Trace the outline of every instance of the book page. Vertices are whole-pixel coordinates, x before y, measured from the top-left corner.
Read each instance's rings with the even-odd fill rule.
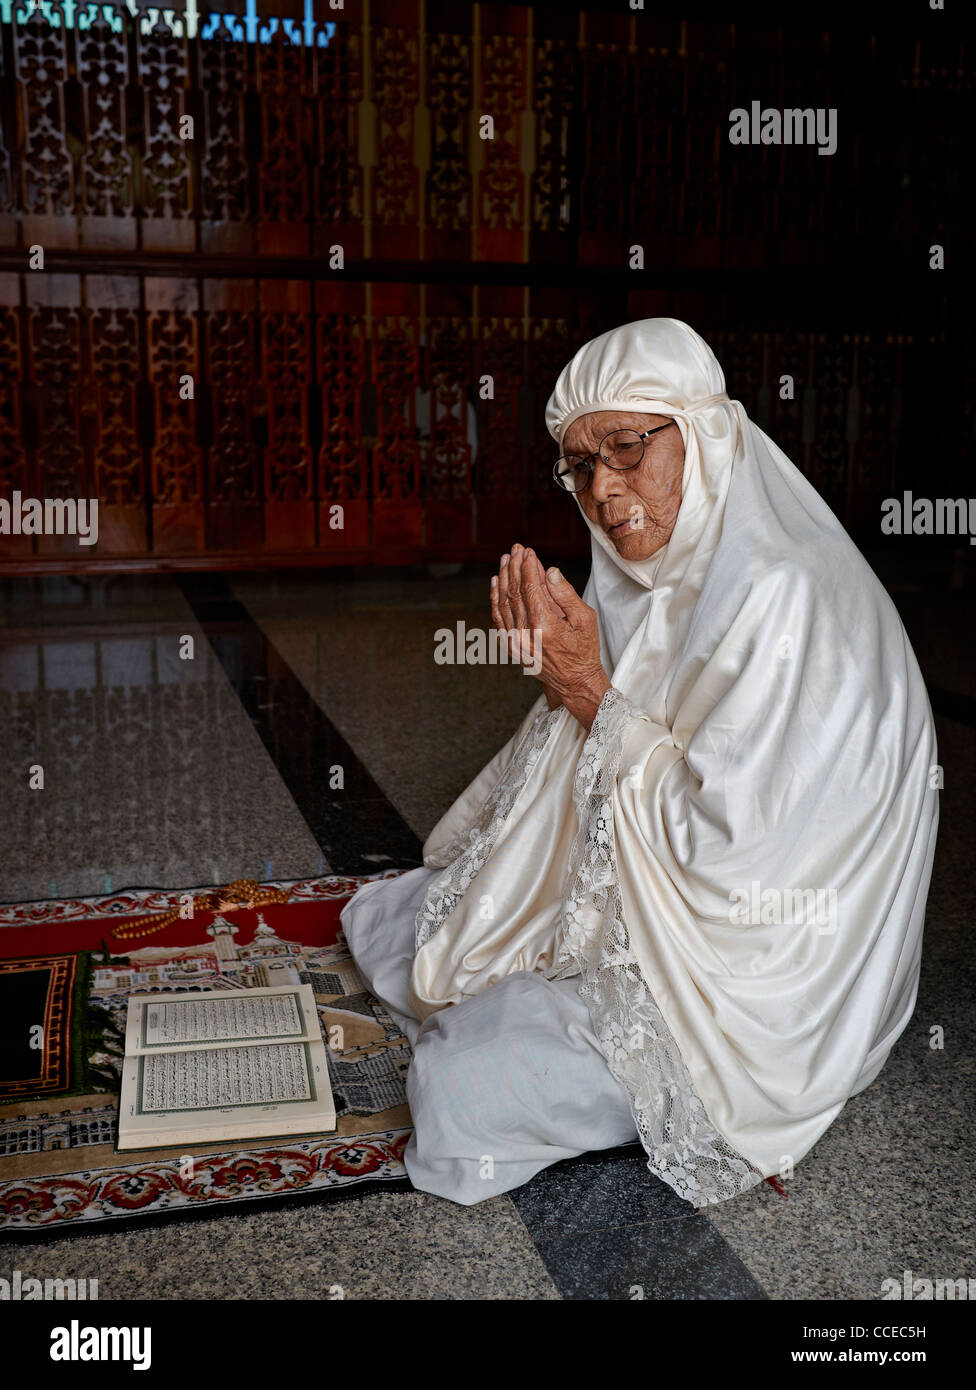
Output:
[[[126,1057],[154,1052],[218,1048],[262,1041],[315,1042],[322,1036],[314,995],[308,984],[243,989],[153,993],[129,996],[125,1045]]]
[[[149,1054],[140,1059],[138,1110],[144,1114],[262,1105],[315,1099],[315,1090],[308,1064],[307,1048],[300,1044],[275,1044],[270,1045]]]
[[[142,1045],[146,1047],[177,1047],[186,1043],[202,1041],[210,1043],[284,1037],[302,1037],[305,1030],[297,992],[254,997],[248,993],[216,994],[206,997],[158,997],[145,1004]]]

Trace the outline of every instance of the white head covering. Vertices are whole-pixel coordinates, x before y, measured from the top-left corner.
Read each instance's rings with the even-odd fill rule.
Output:
[[[731,406],[722,370],[708,346],[689,326],[671,318],[636,321],[604,334],[583,345],[560,374],[546,408],[546,426],[559,447],[569,426],[579,417],[599,411],[641,412],[675,418],[686,447],[681,525],[677,545],[703,507],[719,499],[738,440],[738,421],[732,411],[714,408]],[[621,558],[602,528],[585,518],[597,542],[619,568],[646,587],[651,587],[663,556],[661,551],[636,564]]]
[[[668,620],[658,625],[666,636],[668,653],[675,649],[680,632],[680,612],[690,613],[719,537],[724,506],[748,418],[740,402],[729,399],[723,371],[705,341],[685,323],[669,317],[627,323],[584,344],[561,372],[546,407],[546,425],[559,447],[569,425],[581,416],[598,411],[638,412],[675,418],[685,447],[681,504],[670,541],[647,559],[634,562],[622,557],[603,529],[586,515],[577,496],[576,501],[593,538],[591,578],[584,597],[598,612],[607,668],[613,668],[648,608],[645,590],[656,589],[664,602],[680,591],[679,603],[667,603]],[[659,664],[665,651],[658,649]]]
[[[584,596],[598,614],[604,665],[613,682],[588,736],[567,711],[538,702],[520,729],[436,826],[425,846],[425,863],[442,868],[419,915],[411,1003],[420,1018],[519,970],[578,976],[609,1068],[627,1089],[651,1168],[696,1205],[729,1197],[805,1155],[851,1096],[872,1081],[912,1013],[917,987],[923,918],[938,816],[928,771],[936,760],[931,714],[921,676],[892,602],[823,500],[726,390],[721,370],[703,339],[674,318],[624,324],[584,345],[561,373],[546,409],[546,424],[558,444],[570,423],[585,413],[617,409],[675,416],[685,443],[682,498],[671,540],[646,562],[625,562],[599,527],[591,525],[593,566]]]
[[[606,332],[582,346],[560,374],[546,408],[546,426],[559,446],[568,426],[585,413],[612,410],[673,414],[695,410],[711,396],[727,399],[724,373],[707,344],[694,330],[679,320],[663,317],[632,322]]]

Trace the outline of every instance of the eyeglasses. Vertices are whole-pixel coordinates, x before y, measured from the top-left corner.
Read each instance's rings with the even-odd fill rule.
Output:
[[[638,466],[643,459],[646,439],[676,423],[673,419],[663,425],[642,433],[632,429],[620,429],[610,432],[601,440],[598,451],[601,461],[611,468],[620,471],[628,471]],[[582,492],[589,484],[596,466],[596,453],[588,456],[569,455],[561,456],[556,462],[553,469],[553,478],[557,486],[572,493]]]

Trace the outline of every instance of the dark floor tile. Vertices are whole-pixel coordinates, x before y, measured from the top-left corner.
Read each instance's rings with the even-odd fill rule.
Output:
[[[368,873],[387,867],[410,868],[421,863],[422,843],[385,796],[371,774],[233,593],[222,575],[180,575],[180,584],[226,675],[334,873]]]
[[[550,1225],[529,1232],[563,1298],[575,1300],[761,1300],[767,1297],[739,1259],[734,1256],[706,1216],[694,1214],[674,1221],[659,1221],[587,1231],[571,1224],[559,1233]]]
[[[673,1222],[687,1216],[692,1210],[669,1186],[649,1171],[644,1153],[636,1148],[630,1153],[616,1152],[612,1155],[588,1155],[585,1162],[573,1161],[544,1170],[527,1184],[511,1194],[526,1224],[534,1231],[570,1228],[581,1231],[652,1222]]]
[[[763,1299],[765,1294],[705,1215],[696,1212],[667,1185],[648,1170],[645,1155],[633,1148],[591,1155],[547,1169],[510,1195],[563,1297],[571,1299]]]
[[[382,795],[371,800],[357,799],[340,799],[338,794],[326,795],[321,788],[310,789],[308,795],[300,779],[291,780],[281,772],[333,872],[367,874],[390,868],[408,869],[421,864],[421,841]]]

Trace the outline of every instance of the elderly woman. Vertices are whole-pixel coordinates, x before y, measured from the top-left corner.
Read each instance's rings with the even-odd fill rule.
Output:
[[[494,626],[541,633],[540,698],[519,729],[440,821],[424,846],[424,868],[364,886],[342,912],[346,936],[360,971],[402,1024],[415,1049],[406,1087],[415,1125],[405,1164],[414,1186],[468,1205],[517,1186],[558,1159],[640,1138],[653,1171],[695,1207],[726,1200],[773,1174],[790,1173],[851,1098],[875,1079],[913,1011],[937,819],[934,730],[923,681],[893,604],[826,504],[725,388],[723,373],[707,344],[681,321],[654,319],[624,325],[585,344],[559,375],[545,417],[560,454],[554,478],[575,500],[592,535],[592,571],[583,596],[532,551],[515,545],[490,584]]]

